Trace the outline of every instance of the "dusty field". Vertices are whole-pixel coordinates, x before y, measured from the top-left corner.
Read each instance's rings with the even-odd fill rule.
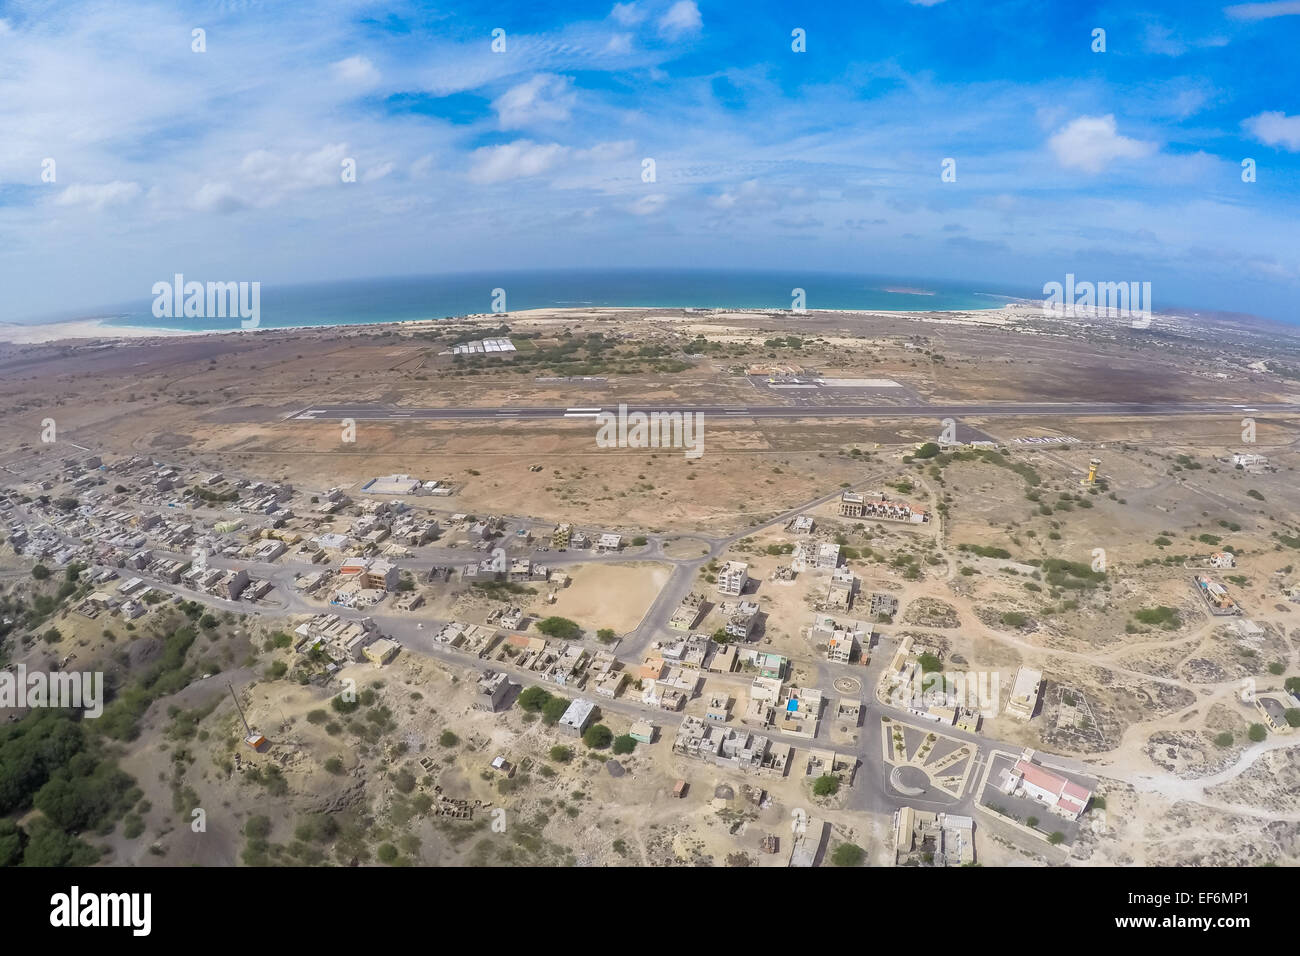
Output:
[[[628,565],[605,564],[572,567],[570,585],[557,591],[555,603],[536,602],[527,610],[536,617],[558,615],[575,621],[591,632],[607,627],[620,634],[633,630],[641,621],[645,613],[668,579],[670,572],[668,566],[644,562]]]

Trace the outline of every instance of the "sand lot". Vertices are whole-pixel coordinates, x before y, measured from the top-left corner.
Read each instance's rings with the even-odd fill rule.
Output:
[[[540,604],[531,610],[539,616],[557,615],[571,619],[591,630],[609,627],[621,635],[635,629],[671,575],[670,566],[649,562],[576,566],[568,571],[572,578],[570,585],[558,592],[556,601],[553,605]]]

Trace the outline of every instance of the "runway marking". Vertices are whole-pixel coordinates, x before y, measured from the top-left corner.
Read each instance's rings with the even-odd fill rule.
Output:
[[[572,407],[567,409],[568,412],[599,412],[603,409],[600,407]]]

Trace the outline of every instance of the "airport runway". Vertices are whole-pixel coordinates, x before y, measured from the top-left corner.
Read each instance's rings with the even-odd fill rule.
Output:
[[[699,413],[709,417],[793,419],[820,418],[875,418],[882,419],[919,418],[928,419],[1025,416],[1070,417],[1206,415],[1258,416],[1300,415],[1300,404],[1245,405],[1214,403],[1084,403],[1018,402],[946,405],[896,405],[892,404],[830,405],[626,405],[628,413]],[[568,407],[472,407],[406,408],[374,404],[312,405],[290,416],[288,420],[332,420],[351,419],[359,421],[593,419],[602,413],[618,414],[618,403]]]

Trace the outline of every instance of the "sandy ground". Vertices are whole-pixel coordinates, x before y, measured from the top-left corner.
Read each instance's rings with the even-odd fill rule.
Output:
[[[0,341],[16,344],[37,344],[70,339],[132,339],[193,334],[179,330],[110,326],[100,319],[90,319],[42,324],[10,324],[0,323]]]
[[[536,616],[555,615],[571,619],[591,630],[609,628],[620,634],[634,630],[670,576],[671,569],[663,564],[637,563],[626,565],[606,564],[574,567],[567,570],[572,579],[569,587],[558,590],[556,602],[548,605],[542,600],[529,609]]]

